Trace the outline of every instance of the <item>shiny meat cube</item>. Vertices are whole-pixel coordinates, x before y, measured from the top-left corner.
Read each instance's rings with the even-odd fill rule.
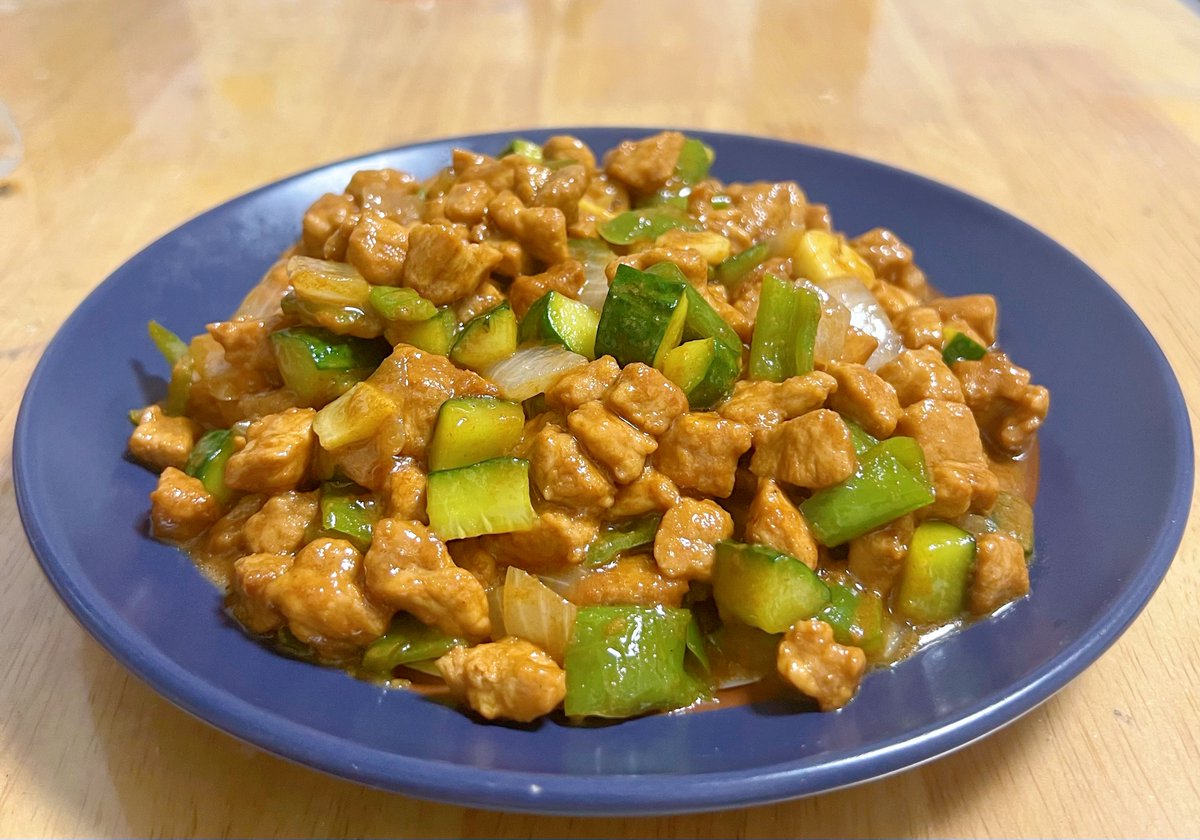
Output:
[[[245,526],[246,521],[263,506],[268,497],[260,494],[253,494],[242,497],[204,533],[195,550],[207,560],[217,563],[225,562],[230,563],[251,551],[246,543]]]
[[[878,347],[878,342],[875,338],[851,326],[846,332],[845,339],[840,359],[842,363],[861,365],[865,364]]]
[[[983,346],[990,346],[996,340],[997,314],[997,305],[994,296],[986,294],[974,294],[965,296],[936,298],[927,304],[939,314],[945,322],[958,321],[964,322],[982,339]]]
[[[642,432],[603,407],[597,400],[583,404],[567,416],[568,429],[584,446],[592,457],[610,470],[618,484],[628,484],[640,476],[645,466],[646,458],[659,447],[654,438]]]
[[[140,461],[159,470],[169,467],[180,469],[184,468],[201,428],[189,418],[166,416],[159,405],[152,405],[142,410],[137,426],[131,435],[128,444],[130,453]]]
[[[777,665],[780,675],[801,693],[815,700],[822,711],[831,711],[842,707],[854,697],[865,670],[867,657],[858,647],[838,645],[834,640],[832,627],[826,622],[814,618],[797,623],[789,628],[779,646]]]
[[[436,305],[446,304],[469,294],[485,280],[492,268],[499,264],[501,253],[489,245],[469,243],[451,227],[440,224],[418,224],[409,231],[403,283]]]
[[[553,426],[545,426],[535,439],[530,460],[531,476],[535,487],[546,501],[559,503],[570,507],[604,509],[612,506],[617,489],[601,469],[582,451],[575,437]]]
[[[667,131],[637,141],[626,140],[606,155],[604,162],[605,170],[608,176],[623,183],[634,191],[644,194],[652,193],[662,187],[673,174],[685,140],[684,134],[673,131]]]
[[[943,342],[943,326],[941,316],[929,306],[913,306],[904,310],[893,318],[893,325],[900,336],[904,345],[911,349],[930,347],[940,352]]]
[[[940,352],[931,348],[903,351],[895,359],[880,367],[877,372],[878,376],[892,386],[902,408],[926,399],[936,399],[954,402],[964,402],[963,394],[958,380],[943,360]]]
[[[665,512],[677,502],[680,496],[678,488],[672,480],[659,471],[648,466],[637,479],[619,489],[614,505],[607,512],[608,517],[615,519],[622,517],[637,516],[654,512]]]
[[[465,324],[474,318],[496,307],[505,300],[504,293],[494,282],[484,280],[471,295],[461,299],[452,307],[458,321]]]
[[[990,444],[1006,454],[1017,455],[1029,449],[1048,411],[1050,396],[1046,388],[1031,384],[1029,371],[1015,365],[1004,353],[988,353],[981,361],[957,361],[952,369],[961,382],[966,403],[974,415],[980,429]]]
[[[585,366],[572,370],[565,374],[546,390],[545,397],[548,406],[567,415],[587,402],[602,400],[621,373],[620,367],[612,356],[603,356]]]
[[[286,622],[285,618],[271,602],[266,593],[267,586],[287,572],[293,564],[295,557],[273,553],[260,553],[240,557],[234,562],[230,589],[227,605],[234,617],[250,632],[263,635],[273,633],[283,627]]]
[[[588,145],[581,140],[571,135],[553,135],[543,145],[543,158],[548,161],[571,160],[575,161],[589,170],[593,170],[597,167],[595,155]]]
[[[160,475],[155,490],[150,494],[151,508],[151,531],[156,538],[178,542],[186,541],[197,536],[217,521],[221,514],[220,506],[216,499],[206,491],[202,482],[173,467],[166,467]]]
[[[411,174],[390,168],[357,170],[348,183],[344,192],[355,200],[360,208],[380,216],[403,215],[405,210],[413,206],[420,189],[420,184]]]
[[[738,252],[786,230],[801,230],[813,226],[808,223],[808,204],[803,190],[794,182],[730,183],[723,191],[733,202],[728,206],[714,208],[711,203],[711,193],[705,190],[703,184],[697,186],[689,203],[689,210],[702,216],[707,229],[725,236]]]
[[[328,193],[318,198],[303,215],[301,240],[304,253],[309,256],[323,259],[325,242],[350,216],[358,212],[358,207],[350,197]]]
[[[1008,535],[993,533],[978,539],[976,559],[967,594],[967,607],[973,614],[980,615],[990,613],[1007,603],[1028,593],[1030,585],[1028,568],[1022,547],[1016,540]]]
[[[447,218],[454,222],[470,225],[476,224],[484,219],[489,203],[496,195],[486,182],[479,180],[471,180],[457,182],[445,195],[444,211]]]
[[[960,462],[945,460],[931,464],[929,469],[935,497],[935,502],[919,511],[920,518],[935,518],[952,519],[969,512],[984,514],[991,510],[999,493],[999,479],[986,464]]]
[[[890,284],[894,282],[899,273],[913,264],[913,250],[890,230],[883,228],[875,228],[851,240],[849,244],[871,267],[876,277]]]
[[[869,434],[881,439],[892,436],[901,413],[900,405],[895,389],[887,382],[861,364],[831,364],[826,370],[837,380],[837,387],[829,400],[829,407],[857,423]]]
[[[865,586],[875,591],[885,598],[889,595],[904,566],[915,525],[914,518],[911,514],[899,518],[878,529],[853,539],[849,542],[848,561],[849,570]]]
[[[282,412],[268,415],[252,423],[247,431],[245,446],[231,456],[226,464],[225,481],[232,488],[250,492],[279,493],[294,489],[307,480],[316,442],[312,427],[316,412],[310,408],[292,408]]]
[[[636,362],[625,367],[605,397],[605,403],[608,408],[646,433],[657,436],[666,431],[678,417],[688,410],[688,399],[683,391],[656,369],[644,364]]]
[[[400,459],[395,464],[385,480],[385,512],[388,517],[427,523],[426,503],[427,475],[413,459]]]
[[[502,719],[529,722],[550,713],[562,702],[566,691],[565,673],[548,654],[528,641],[510,636],[499,641],[470,647],[456,647],[436,661],[437,665],[452,695],[488,720]]]
[[[768,546],[797,558],[811,569],[816,569],[818,562],[818,548],[807,522],[803,515],[776,483],[768,478],[761,481],[746,515],[743,542]]]
[[[986,461],[978,427],[969,408],[961,403],[930,399],[912,404],[905,409],[895,430],[896,434],[912,437],[920,444],[928,464],[933,465],[943,461],[949,461],[985,465]]]
[[[244,527],[246,548],[253,554],[293,554],[305,543],[305,535],[318,516],[319,505],[317,491],[303,493],[289,491],[272,497],[257,511],[246,519]]]
[[[729,496],[733,490],[737,465],[740,458],[752,445],[752,434],[750,427],[708,411],[681,415],[661,438],[659,450],[655,460],[656,467],[675,482],[680,489],[689,489],[705,495],[723,498]]]
[[[450,635],[478,639],[487,637],[491,630],[486,592],[474,576],[455,565],[443,542],[422,523],[393,518],[384,518],[375,523],[370,547],[363,562],[367,592],[379,603],[407,612]]]
[[[716,553],[715,544],[733,535],[733,522],[730,514],[711,500],[697,500],[684,497],[664,515],[654,540],[653,557],[659,569],[667,578],[705,581],[710,580]]]
[[[224,350],[225,361],[234,368],[248,372],[252,371],[275,385],[281,382],[269,338],[274,325],[262,319],[242,316],[226,321],[206,325],[207,331]]]
[[[555,207],[526,207],[518,197],[510,192],[502,192],[488,204],[488,216],[496,228],[516,240],[536,259],[551,266],[568,258],[567,223],[563,211]]]
[[[783,423],[765,434],[756,446],[750,465],[751,471],[760,478],[770,478],[800,487],[818,489],[838,483],[850,477],[857,468],[857,459],[848,427],[836,412],[825,409],[819,409]]]
[[[566,595],[567,599],[579,606],[604,605],[623,605],[679,607],[689,588],[688,581],[664,577],[651,554],[638,554],[619,558],[611,565],[588,572],[572,584]]]
[[[485,536],[481,542],[500,565],[517,567],[533,573],[556,570],[564,566],[578,564],[585,559],[588,546],[599,532],[599,522],[595,515],[588,512],[548,506],[539,511],[534,525],[529,530]]]
[[[811,372],[803,375],[789,378],[780,383],[765,381],[742,380],[737,383],[731,396],[718,410],[723,417],[743,423],[751,427],[757,439],[760,435],[785,420],[789,420],[821,407],[838,386],[836,380],[826,372]]]
[[[561,210],[568,224],[576,221],[578,203],[586,193],[590,184],[590,177],[586,167],[579,164],[567,164],[556,169],[550,170],[548,178],[539,188],[530,202],[531,206],[552,207]]]
[[[369,214],[363,216],[349,236],[346,251],[346,261],[355,268],[370,283],[377,285],[399,286],[403,280],[408,248],[408,228],[394,220]]]

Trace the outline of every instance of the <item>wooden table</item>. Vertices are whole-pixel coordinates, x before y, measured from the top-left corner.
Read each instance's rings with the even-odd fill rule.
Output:
[[[23,387],[42,349],[74,306],[106,275],[141,247],[202,209],[266,181],[325,161],[425,137],[536,125],[662,124],[753,132],[820,144],[887,161],[963,188],[1017,214],[1065,244],[1113,284],[1151,327],[1178,373],[1192,406],[1200,405],[1200,368],[1195,321],[1200,303],[1200,22],[1193,0],[978,0],[784,0],[681,2],[321,2],[132,0],[0,1],[0,91],[24,133],[27,159],[0,196],[0,353],[3,432],[10,436]],[[1200,542],[1194,522],[1166,582],[1131,630],[1080,679],[1008,729],[950,757],[883,781],[786,805],[658,820],[572,820],[489,813],[415,801],[342,782],[265,755],[194,720],[133,679],[75,624],[45,582],[23,538],[8,478],[0,498],[0,835],[85,835],[732,836],[757,835],[1194,835],[1200,831],[1200,644],[1196,627]]]

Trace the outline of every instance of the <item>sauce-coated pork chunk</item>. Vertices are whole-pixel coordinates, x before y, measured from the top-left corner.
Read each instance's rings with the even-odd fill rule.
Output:
[[[295,489],[307,480],[316,443],[312,425],[316,412],[310,408],[291,408],[283,412],[268,415],[252,423],[247,431],[244,446],[230,457],[226,465],[225,480],[230,487],[250,492],[279,493]]]
[[[893,434],[901,413],[900,404],[895,390],[890,384],[861,364],[833,364],[828,367],[828,372],[836,379],[837,387],[828,400],[829,407],[857,423],[868,433],[877,438],[886,438]]]
[[[437,665],[452,695],[489,720],[501,719],[528,722],[551,712],[562,702],[566,691],[566,674],[548,654],[528,641],[510,636],[499,641],[468,648],[456,647],[439,659]]]
[[[1014,538],[1003,534],[994,533],[985,535],[978,540],[976,559],[967,595],[967,605],[970,612],[979,615],[990,613],[1007,603],[1028,593],[1030,585],[1028,567],[1022,547]]]
[[[743,542],[765,545],[794,556],[811,569],[816,569],[818,562],[818,548],[814,537],[803,515],[774,481],[767,479],[761,481],[747,513]]]
[[[658,567],[667,578],[709,581],[715,559],[715,544],[733,535],[733,521],[729,514],[714,502],[707,500],[700,501],[684,497],[665,514],[655,536],[653,554]]]
[[[272,497],[257,511],[247,518],[243,527],[246,545],[250,552],[257,554],[293,554],[304,544],[307,531],[319,514],[318,493],[314,491],[305,493],[291,491]]]
[[[662,574],[651,555],[638,554],[619,558],[609,566],[589,572],[573,583],[565,596],[577,606],[601,605],[626,605],[679,607],[689,588],[688,580],[668,578]]]
[[[657,468],[674,481],[679,488],[693,490],[702,494],[722,498],[729,496],[734,487],[737,465],[740,458],[752,445],[752,432],[748,426],[710,412],[698,412],[681,415],[662,437],[655,461]]]
[[[933,399],[955,402],[964,402],[963,393],[958,380],[943,360],[940,352],[930,348],[916,350],[904,350],[895,359],[879,368],[878,376],[893,387],[901,407],[906,407],[922,400]]]
[[[490,270],[501,260],[501,253],[489,245],[469,243],[454,228],[439,224],[418,224],[409,231],[403,283],[437,305],[446,304],[470,293],[485,280]]]
[[[790,378],[778,383],[763,380],[757,381],[744,380],[737,382],[731,396],[718,410],[723,417],[743,423],[751,427],[757,441],[761,435],[785,420],[790,420],[821,407],[832,393],[837,390],[837,381],[827,372],[814,372]]]
[[[779,646],[777,668],[783,678],[802,693],[816,701],[823,712],[842,708],[854,695],[865,671],[867,657],[858,647],[840,645],[834,641],[832,627],[826,622],[813,618],[796,624],[789,628]]]
[[[530,459],[530,469],[533,482],[545,500],[579,508],[605,509],[612,506],[615,499],[616,488],[604,473],[581,449],[575,437],[553,426],[546,426],[538,434],[534,442]]]
[[[199,435],[199,425],[187,417],[175,417],[166,415],[158,405],[152,405],[141,411],[138,424],[129,440],[129,450],[138,460],[160,470],[169,467],[183,469]]]
[[[567,416],[568,428],[583,444],[591,456],[610,470],[618,484],[628,484],[640,476],[645,466],[646,458],[659,447],[653,437],[642,432],[605,408],[599,401],[587,402]]]
[[[215,498],[207,492],[202,482],[173,467],[167,467],[160,475],[156,488],[150,495],[152,532],[157,538],[181,542],[191,539],[199,535],[216,522],[220,515],[220,506]]]
[[[604,161],[606,173],[638,193],[647,194],[654,192],[664,185],[674,172],[685,138],[680,132],[667,131],[636,141],[625,141],[608,153]]]
[[[751,471],[760,478],[770,478],[803,488],[818,489],[844,481],[854,473],[858,463],[848,427],[836,412],[825,409],[818,409],[781,424],[764,435],[755,449],[750,465]]]
[[[604,399],[607,407],[648,434],[657,436],[666,431],[677,418],[688,410],[688,400],[683,391],[656,369],[641,363],[632,363],[623,369]]]

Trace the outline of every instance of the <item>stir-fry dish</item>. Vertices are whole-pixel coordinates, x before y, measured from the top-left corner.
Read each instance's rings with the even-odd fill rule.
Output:
[[[498,157],[456,149],[448,166],[425,181],[392,169],[358,171],[342,193],[320,196],[303,216],[300,236],[231,316],[186,343],[155,322],[149,332],[172,367],[165,399],[133,413],[132,455],[161,474],[150,501],[152,535],[183,547],[227,594],[227,610],[248,632],[285,652],[393,686],[433,685],[484,718],[528,722],[560,710],[569,719],[624,717],[726,702],[786,691],[825,711],[850,702],[867,670],[893,663],[947,629],[995,611],[1029,591],[1037,431],[1047,412],[1049,394],[997,347],[997,304],[991,295],[940,296],[897,235],[881,227],[848,239],[795,182],[723,183],[710,176],[712,149],[676,131],[621,143],[600,158],[576,137],[514,142]]]

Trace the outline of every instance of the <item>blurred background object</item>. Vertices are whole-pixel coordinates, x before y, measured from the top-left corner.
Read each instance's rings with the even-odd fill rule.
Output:
[[[7,179],[10,174],[18,167],[22,159],[23,147],[20,134],[14,118],[5,104],[0,100],[0,183]]]

